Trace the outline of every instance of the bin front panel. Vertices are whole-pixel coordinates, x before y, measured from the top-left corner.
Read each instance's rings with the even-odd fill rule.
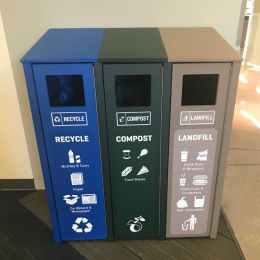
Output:
[[[162,64],[103,64],[105,97],[107,118],[109,150],[113,209],[114,233],[115,239],[150,238],[157,238],[159,230],[159,190],[160,168],[160,145],[161,113],[162,81]]]
[[[103,191],[98,130],[93,72],[92,64],[43,64],[41,65],[33,65],[34,74],[39,105],[52,180],[59,223],[61,232],[62,240],[106,239]]]
[[[192,64],[173,64],[172,73],[172,89],[171,112],[168,184],[167,221],[166,237],[203,236],[209,236],[216,181],[224,120],[227,98],[231,65],[230,63],[197,63]]]

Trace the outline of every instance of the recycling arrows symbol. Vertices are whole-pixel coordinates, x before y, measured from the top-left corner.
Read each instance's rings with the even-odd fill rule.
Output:
[[[84,228],[84,232],[86,233],[91,232],[91,231],[93,227],[91,223],[87,223],[88,221],[88,219],[80,217],[78,217],[75,222],[77,224],[73,224],[72,227],[73,230],[78,233],[82,233],[83,232],[83,228],[79,228],[79,224],[82,223],[86,223],[86,228]]]
[[[60,122],[60,119],[57,115],[54,119],[55,122]]]

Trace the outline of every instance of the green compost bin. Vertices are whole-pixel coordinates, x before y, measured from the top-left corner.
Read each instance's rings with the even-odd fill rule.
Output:
[[[109,235],[113,233],[113,239],[157,238],[161,237],[160,227],[164,226],[162,233],[165,233],[165,223],[160,224],[160,212],[166,211],[166,196],[159,196],[162,188],[166,189],[168,158],[168,146],[171,76],[171,66],[167,62],[167,57],[158,28],[123,28],[121,29],[106,29],[95,69],[96,86],[101,140],[101,149],[105,196],[106,201],[111,201],[111,207],[106,207],[106,215],[111,221],[111,225],[107,228]]]

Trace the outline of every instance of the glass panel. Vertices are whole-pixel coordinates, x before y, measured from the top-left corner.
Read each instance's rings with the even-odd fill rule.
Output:
[[[116,102],[116,106],[118,107],[137,106],[150,106],[151,104],[151,75],[120,75],[116,76],[115,77],[115,82]]]
[[[182,96],[182,106],[208,105],[215,105],[216,103],[217,92],[219,76],[218,74],[195,74],[193,75],[184,75],[183,77]]]
[[[85,99],[84,92],[83,79],[82,75],[47,75],[46,78],[47,85],[50,104],[50,106],[54,107],[77,106],[85,106]]]

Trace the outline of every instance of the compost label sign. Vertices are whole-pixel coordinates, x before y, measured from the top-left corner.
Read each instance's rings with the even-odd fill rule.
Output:
[[[211,192],[215,153],[217,137],[217,129],[186,129],[184,130],[177,130],[174,135],[174,148],[173,161],[172,184],[171,215],[170,232],[174,235],[190,235],[203,234],[207,231],[210,196]]]
[[[151,112],[149,111],[145,111],[141,112],[117,112],[116,114],[117,122],[117,126],[136,126],[141,125],[139,126],[146,125],[151,125]]]

